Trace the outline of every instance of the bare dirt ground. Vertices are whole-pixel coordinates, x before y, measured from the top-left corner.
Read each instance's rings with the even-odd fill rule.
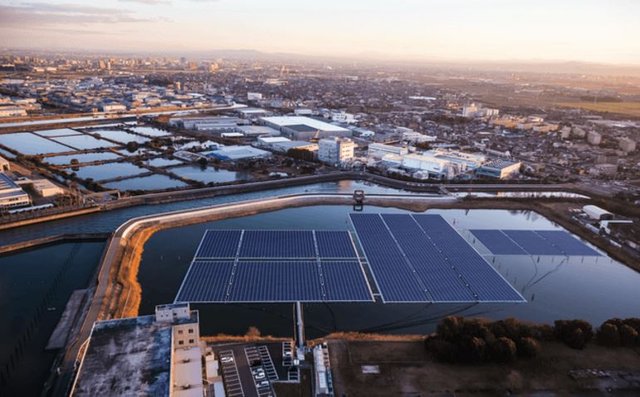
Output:
[[[495,396],[513,393],[523,395],[552,392],[544,395],[598,395],[610,388],[615,381],[599,378],[576,380],[569,376],[569,371],[577,369],[598,369],[639,372],[640,367],[640,352],[625,348],[606,348],[592,344],[582,351],[571,349],[557,342],[544,342],[540,356],[533,359],[521,359],[512,364],[485,364],[471,365],[439,363],[426,351],[422,342],[374,342],[333,340],[329,346],[336,396],[441,396],[445,395],[466,396]],[[618,382],[607,392],[616,395],[640,395],[640,385],[635,390]],[[362,374],[361,365],[379,365],[380,374]]]

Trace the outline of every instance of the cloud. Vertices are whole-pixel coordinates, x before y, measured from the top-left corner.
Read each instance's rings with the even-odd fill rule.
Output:
[[[137,17],[129,11],[115,8],[106,8],[82,5],[78,4],[56,4],[34,3],[25,3],[19,6],[0,5],[0,26],[23,26],[62,25],[69,24],[82,25],[96,23],[104,23],[108,24],[119,23],[147,22],[152,20]]]

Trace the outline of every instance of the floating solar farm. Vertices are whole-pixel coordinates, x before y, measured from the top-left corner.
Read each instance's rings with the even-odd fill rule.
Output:
[[[468,244],[448,222],[438,215],[414,214],[350,214],[351,219],[382,299],[386,303],[454,303],[477,302],[525,302],[524,298]]]
[[[565,231],[551,230],[471,230],[472,234],[495,255],[553,255],[576,256],[602,256],[597,251],[591,248]]]
[[[451,225],[439,215],[414,214],[350,214],[351,220],[364,256],[361,260],[350,233],[346,231],[279,230],[275,231],[245,230],[209,230],[204,235],[176,297],[176,302],[209,303],[294,302],[374,302],[371,286],[375,283],[378,294],[383,303],[467,303],[490,302],[521,303],[526,301]],[[365,262],[372,280],[370,285],[365,270]]]
[[[271,302],[373,302],[372,293],[349,232],[345,231],[267,231],[245,230],[210,230],[205,233],[176,298],[176,302],[209,303]]]

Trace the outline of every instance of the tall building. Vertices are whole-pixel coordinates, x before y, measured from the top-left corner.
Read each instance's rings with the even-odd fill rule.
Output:
[[[203,354],[199,338],[199,320],[197,311],[191,310],[188,303],[175,303],[175,304],[156,306],[156,314],[137,317],[103,321],[98,321],[94,325],[71,392],[71,396],[113,396],[136,395],[179,397],[200,397],[205,395],[202,360]]]
[[[336,138],[320,139],[319,144],[318,159],[323,162],[329,164],[338,164],[353,159],[354,155],[355,144],[351,139],[345,138]]]

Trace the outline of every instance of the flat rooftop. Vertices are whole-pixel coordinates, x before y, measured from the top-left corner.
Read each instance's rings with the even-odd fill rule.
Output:
[[[155,322],[155,315],[97,322],[92,331],[86,353],[79,370],[76,382],[72,391],[72,396],[116,396],[131,395],[170,396],[171,349],[171,323]]]
[[[300,116],[276,116],[272,117],[265,117],[260,119],[264,121],[282,127],[287,127],[296,126],[298,128],[297,126],[306,126],[313,130],[337,132],[349,132],[349,130],[345,128],[325,122],[308,117]]]

